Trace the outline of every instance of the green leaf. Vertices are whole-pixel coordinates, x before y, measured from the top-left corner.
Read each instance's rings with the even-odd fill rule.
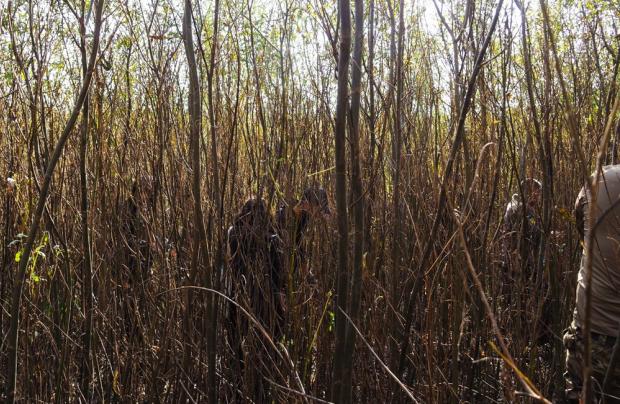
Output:
[[[335,314],[333,311],[329,311],[328,314],[328,331],[331,332],[333,331],[335,322]]]

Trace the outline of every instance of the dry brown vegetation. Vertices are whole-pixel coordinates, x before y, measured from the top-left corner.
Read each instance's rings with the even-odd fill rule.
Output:
[[[251,362],[268,381],[274,402],[330,401],[345,402],[484,402],[528,400],[525,391],[552,399],[562,393],[563,351],[560,331],[569,324],[581,251],[571,214],[574,199],[593,166],[606,122],[615,124],[603,163],[617,163],[620,138],[614,106],[620,58],[619,5],[612,1],[447,1],[343,0],[231,1],[12,0],[0,3],[0,171],[3,183],[0,189],[0,300],[2,397],[27,401],[224,402],[251,400],[255,374],[239,371],[224,326],[227,228],[243,202],[251,195],[262,195],[272,213],[280,201],[299,196],[306,186],[319,184],[329,190],[333,220],[312,222],[304,240],[313,282],[302,271],[290,274],[284,337],[274,341],[252,322],[245,348],[266,365]],[[518,258],[506,267],[502,226],[505,207],[525,177],[538,177],[544,185],[540,213],[543,237],[525,265]],[[196,82],[188,74],[188,55],[194,59]],[[531,380],[529,384],[508,365],[509,361]],[[96,33],[101,5],[101,35]]]

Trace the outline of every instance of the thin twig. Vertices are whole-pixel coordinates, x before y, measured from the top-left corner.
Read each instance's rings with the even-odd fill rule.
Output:
[[[339,307],[340,312],[342,313],[367,347],[372,354],[384,369],[388,373],[407,395],[413,402],[418,403],[410,390],[389,368],[379,357],[364,337],[360,331],[347,314]]]

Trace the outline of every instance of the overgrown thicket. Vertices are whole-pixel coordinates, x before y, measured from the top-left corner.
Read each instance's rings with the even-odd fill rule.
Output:
[[[607,119],[615,124],[605,164],[617,162],[620,133],[613,111],[620,58],[619,5],[611,1],[432,1],[358,0],[351,4],[319,1],[229,1],[10,0],[0,5],[0,158],[1,188],[0,298],[2,395],[30,401],[232,401],[252,398],[251,381],[240,375],[226,330],[226,281],[226,230],[246,198],[260,194],[272,213],[280,201],[298,197],[307,185],[322,185],[330,193],[332,219],[312,221],[304,241],[312,281],[302,272],[289,274],[284,337],[274,341],[250,323],[251,350],[268,365],[259,365],[274,401],[403,402],[522,401],[526,385],[501,356],[530,378],[531,390],[551,399],[562,391],[563,354],[560,331],[569,324],[581,251],[571,214],[574,199],[592,167]],[[543,183],[542,236],[532,259],[507,263],[503,227],[504,209],[526,177],[536,177]],[[193,49],[198,78],[196,89],[188,72],[188,57]],[[69,135],[56,165],[53,151],[63,140],[63,129]],[[96,31],[99,5],[103,5],[100,36]],[[341,46],[344,29],[349,29],[349,46]],[[190,108],[199,113],[200,121],[192,121]],[[499,326],[494,331],[488,308]],[[88,84],[82,103],[78,92]],[[533,266],[532,277],[522,267]]]

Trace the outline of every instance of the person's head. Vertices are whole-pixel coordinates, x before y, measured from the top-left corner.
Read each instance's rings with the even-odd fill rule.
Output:
[[[312,186],[305,189],[299,202],[295,208],[300,211],[305,212],[311,216],[323,215],[327,216],[331,214],[327,193],[324,188],[320,187]]]
[[[521,184],[524,195],[524,200],[526,204],[531,207],[535,207],[539,205],[541,200],[542,194],[542,184],[537,180],[533,178],[528,178],[523,180]]]
[[[236,223],[254,227],[263,226],[268,226],[270,223],[270,216],[266,204],[262,199],[256,198],[249,198],[244,204],[235,219]]]
[[[137,205],[144,205],[148,199],[152,196],[153,188],[153,179],[150,175],[146,174],[142,174],[136,177],[132,177],[131,182],[131,197]]]
[[[6,189],[8,194],[11,194],[14,190],[16,186],[16,182],[14,178],[13,179],[14,175],[12,171],[9,171],[6,180]]]

